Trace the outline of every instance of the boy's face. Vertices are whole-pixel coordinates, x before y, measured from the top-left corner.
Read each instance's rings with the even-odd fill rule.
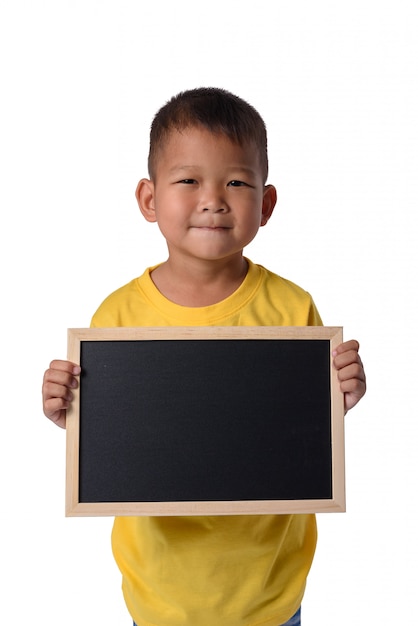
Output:
[[[172,132],[161,152],[156,169],[155,182],[144,179],[138,184],[137,197],[142,212],[148,221],[156,221],[167,242],[170,258],[217,260],[241,257],[243,249],[256,235],[260,226],[266,223],[271,215],[276,201],[275,189],[271,186],[264,186],[257,148],[250,146],[242,147],[232,142],[224,135],[212,133],[199,127]]]

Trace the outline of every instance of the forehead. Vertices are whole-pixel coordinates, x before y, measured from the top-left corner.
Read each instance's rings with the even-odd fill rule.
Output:
[[[160,165],[167,167],[202,165],[214,163],[224,166],[229,164],[233,167],[243,167],[252,169],[256,171],[261,170],[260,160],[257,147],[253,142],[248,142],[241,145],[220,132],[212,132],[202,127],[192,127],[181,130],[172,129],[168,134],[160,146],[156,164],[157,170]]]

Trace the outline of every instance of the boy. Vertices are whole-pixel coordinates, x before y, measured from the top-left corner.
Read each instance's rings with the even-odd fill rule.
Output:
[[[266,184],[268,170],[266,129],[263,120],[249,104],[224,90],[202,88],[181,93],[166,104],[155,116],[150,134],[149,179],[140,180],[135,194],[145,220],[157,223],[167,242],[168,259],[110,295],[93,315],[92,327],[141,326],[279,325],[288,326],[321,325],[321,319],[309,294],[295,285],[244,258],[243,250],[271,217],[276,201],[275,187]],[[314,515],[212,516],[210,517],[121,517],[115,519],[112,537],[113,552],[122,574],[124,598],[137,626],[256,626],[300,625],[300,606],[316,543],[316,524]],[[70,404],[80,368],[66,361],[53,361],[43,377],[43,404],[45,415],[64,428],[66,410]],[[356,341],[348,341],[337,347],[334,358],[347,410],[353,407],[365,393],[365,376]]]

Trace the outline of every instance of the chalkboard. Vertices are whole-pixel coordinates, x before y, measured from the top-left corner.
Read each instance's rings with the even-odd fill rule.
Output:
[[[342,341],[342,329],[338,327],[178,327],[159,328],[68,329],[68,359],[81,365],[80,386],[67,417],[67,476],[66,515],[216,515],[345,511],[343,399],[332,363],[331,351]]]

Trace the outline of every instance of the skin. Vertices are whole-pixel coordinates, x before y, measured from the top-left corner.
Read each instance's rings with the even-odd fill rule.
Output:
[[[260,227],[267,224],[276,203],[276,189],[271,185],[264,185],[258,153],[254,146],[242,147],[230,141],[227,137],[198,128],[191,128],[181,132],[173,131],[163,150],[157,166],[154,180],[142,179],[138,184],[136,195],[141,212],[147,221],[157,223],[167,243],[169,258],[152,273],[152,279],[159,290],[171,301],[189,307],[210,305],[223,299],[233,293],[245,278],[247,265],[243,257],[243,250],[255,237]]]
[[[276,203],[276,191],[273,186],[264,184],[258,153],[254,146],[239,146],[223,135],[213,134],[199,126],[179,132],[173,131],[161,152],[154,179],[141,179],[135,192],[141,213],[147,221],[157,223],[167,243],[168,259],[153,271],[151,277],[158,290],[171,301],[184,306],[193,307],[207,306],[223,300],[234,292],[244,280],[247,270],[243,250],[255,237],[260,227],[268,223]],[[44,414],[59,427],[65,428],[66,412],[73,398],[73,391],[79,384],[80,367],[67,361],[53,360],[44,375],[42,390]],[[359,353],[359,343],[354,339],[339,345],[333,353],[333,364],[337,371],[346,411],[354,407],[366,392],[366,377]]]

